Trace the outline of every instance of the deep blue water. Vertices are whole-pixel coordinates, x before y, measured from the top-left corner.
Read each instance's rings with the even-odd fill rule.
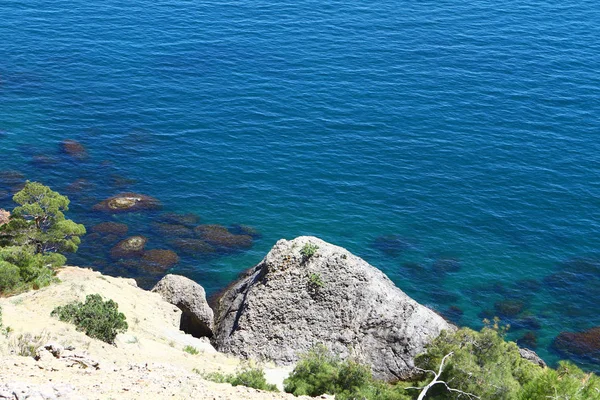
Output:
[[[508,338],[518,339],[528,331],[535,332],[538,353],[551,362],[561,357],[549,347],[559,331],[579,331],[600,325],[600,9],[596,1],[560,2],[556,0],[516,2],[382,1],[158,1],[4,0],[0,6],[0,207],[12,208],[10,197],[16,186],[5,171],[19,171],[28,179],[39,180],[72,198],[70,217],[88,227],[105,220],[129,223],[129,233],[147,235],[149,248],[178,250],[155,228],[163,213],[194,213],[206,224],[248,224],[262,233],[250,249],[205,256],[179,254],[182,260],[171,270],[193,277],[213,294],[227,285],[239,272],[257,263],[278,239],[310,234],[345,247],[387,273],[407,294],[464,324],[478,329],[484,316],[502,315],[502,300],[519,315],[503,317],[513,325]],[[91,237],[69,261],[115,274],[136,275],[145,286],[158,277],[142,276],[106,256],[114,242]],[[164,204],[160,212],[108,215],[90,211],[102,199],[127,190],[155,196]],[[79,161],[59,151],[64,139],[80,141],[90,156]],[[574,360],[598,371],[600,358]],[[70,191],[68,184],[83,178],[82,190]]]

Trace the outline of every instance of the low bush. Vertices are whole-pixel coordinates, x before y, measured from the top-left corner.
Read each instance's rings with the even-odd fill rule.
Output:
[[[208,380],[219,383],[229,383],[233,386],[244,386],[266,391],[279,391],[275,384],[269,384],[266,380],[264,371],[261,368],[245,366],[234,374],[225,374],[216,372],[205,374],[203,377]]]
[[[41,333],[36,335],[29,333],[25,333],[17,335],[12,337],[10,343],[10,348],[17,354],[21,356],[30,357],[36,357],[36,350],[47,343],[50,337],[49,333],[45,331]]]
[[[336,400],[370,399],[377,400],[406,400],[412,398],[404,391],[404,387],[393,385],[373,379],[370,368],[352,360],[343,361],[332,355],[324,345],[317,345],[303,355],[294,370],[284,382],[285,391],[297,396],[306,395],[313,397],[325,394],[335,395]]]
[[[118,333],[122,333],[126,331],[128,327],[124,313],[118,312],[118,304],[111,300],[103,301],[99,294],[91,294],[86,297],[85,303],[78,302],[56,307],[50,315],[58,317],[61,321],[70,322],[76,325],[77,329],[84,332],[90,337],[99,339],[105,342],[112,344]]]
[[[183,349],[183,351],[187,353],[192,355],[196,355],[199,354],[199,351],[194,347],[190,345],[186,345]]]

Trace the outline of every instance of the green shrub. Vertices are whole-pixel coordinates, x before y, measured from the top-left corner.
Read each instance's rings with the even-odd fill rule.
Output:
[[[557,370],[549,368],[544,369],[533,379],[525,383],[523,389],[519,394],[518,399],[522,400],[537,399],[558,399],[581,400],[600,400],[600,378],[596,375],[584,372],[572,363],[561,361]]]
[[[511,400],[516,399],[523,385],[536,377],[542,369],[521,357],[517,345],[513,342],[505,342],[502,336],[503,330],[498,328],[497,324],[493,327],[485,327],[479,332],[464,328],[452,333],[444,331],[428,345],[426,353],[416,357],[415,362],[416,366],[427,370],[437,370],[443,357],[452,352],[453,356],[448,359],[440,379],[448,383],[452,388],[476,395],[483,399]],[[428,398],[443,399],[454,399],[457,395],[448,391],[443,384],[434,386],[428,393]],[[432,377],[426,375],[420,386],[424,386],[430,381]]]
[[[8,293],[12,291],[22,283],[18,267],[8,262],[0,260],[0,293]]]
[[[234,374],[225,374],[218,372],[210,373],[203,375],[204,378],[211,381],[219,383],[229,383],[233,386],[244,386],[267,391],[279,391],[275,384],[269,384],[266,380],[264,371],[261,368],[245,366]]]
[[[183,349],[183,351],[192,355],[196,355],[199,354],[199,351],[194,347],[190,345],[186,345]]]
[[[62,321],[74,323],[79,331],[84,331],[89,336],[112,344],[118,333],[122,333],[126,331],[128,327],[124,313],[118,312],[118,304],[111,300],[103,301],[99,294],[91,294],[86,297],[85,303],[71,303],[64,306],[59,306],[52,311],[51,315],[56,316]]]
[[[28,181],[23,189],[13,196],[14,202],[20,205],[13,209],[9,222],[0,226],[0,294],[13,294],[31,289],[37,289],[56,281],[54,268],[64,265],[66,258],[58,252],[75,252],[80,242],[80,236],[85,234],[85,227],[65,218],[64,212],[68,210],[69,199],[39,183]]]
[[[309,242],[310,243],[306,243],[300,251],[300,253],[305,260],[306,260],[312,257],[316,253],[319,248],[318,246]]]
[[[284,381],[285,391],[297,396],[306,395],[313,397],[325,394],[334,394],[338,400],[366,399],[389,400],[398,400],[410,398],[401,387],[394,386],[381,381],[374,380],[369,367],[350,360],[343,361],[332,355],[324,345],[316,345],[301,357],[295,368],[288,378]]]
[[[228,378],[228,382],[233,386],[239,386],[237,385],[245,386],[261,390],[270,391],[278,391],[276,385],[270,384],[266,382],[265,374],[263,370],[259,368],[245,367],[239,371]]]
[[[218,383],[228,383],[228,376],[220,372],[210,372],[212,373],[203,374],[204,379]],[[199,370],[195,369],[195,372],[200,373]]]

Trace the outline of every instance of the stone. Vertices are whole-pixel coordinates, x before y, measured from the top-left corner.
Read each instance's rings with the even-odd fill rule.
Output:
[[[97,211],[110,212],[114,213],[119,212],[127,212],[147,210],[155,210],[160,208],[161,206],[160,202],[155,198],[141,194],[129,192],[116,195],[106,199],[94,206],[93,209]]]
[[[142,268],[148,271],[153,272],[163,272],[171,268],[179,262],[179,258],[176,253],[170,250],[157,249],[153,249],[144,252],[142,256]]]
[[[88,190],[94,187],[94,184],[85,179],[81,178],[77,179],[69,184],[65,189],[66,192],[73,193],[78,193],[83,191]]]
[[[461,269],[460,261],[452,258],[440,258],[436,259],[432,266],[432,271],[436,274],[443,274],[457,272]]]
[[[524,348],[519,348],[519,352],[522,358],[527,360],[543,368],[547,367],[547,365],[534,351]]]
[[[88,154],[86,149],[81,143],[74,140],[67,139],[61,142],[60,148],[62,152],[72,157],[80,160],[87,158]]]
[[[10,212],[0,208],[0,226],[5,224],[9,222],[10,217],[11,213]]]
[[[25,175],[18,171],[10,170],[0,171],[0,185],[9,186],[14,186],[25,182]]]
[[[572,357],[572,356],[598,360],[600,357],[600,325],[581,332],[561,332],[554,340],[552,344],[552,349],[556,351],[560,354],[566,357]]]
[[[170,241],[169,244],[176,248],[180,252],[187,255],[204,256],[213,254],[217,251],[215,248],[204,241],[199,239],[182,238]]]
[[[494,308],[497,313],[499,317],[513,317],[518,315],[524,310],[525,306],[524,302],[519,300],[505,299],[506,300],[499,301],[494,304]]]
[[[260,238],[262,236],[260,232],[255,228],[251,226],[242,224],[235,224],[230,228],[230,232],[231,232],[238,235],[245,235],[250,236],[254,239]]]
[[[183,276],[169,274],[160,280],[152,290],[152,292],[158,293],[168,302],[178,307],[182,312],[180,326],[181,330],[195,337],[212,337],[214,330],[213,311],[209,306],[206,300],[206,295],[202,286],[195,282]]]
[[[92,232],[101,234],[102,235],[110,235],[110,234],[118,236],[125,236],[128,231],[128,227],[126,224],[114,222],[104,222],[93,226],[91,229]]]
[[[414,247],[412,243],[408,240],[400,235],[392,234],[394,235],[385,235],[377,237],[373,242],[372,247],[380,251],[386,255],[394,257],[398,256],[404,252]]]
[[[194,231],[201,239],[214,246],[225,250],[246,249],[252,247],[253,239],[250,235],[237,235],[230,232],[226,227],[219,225],[201,225],[196,227]]]
[[[143,236],[132,236],[121,241],[114,246],[111,250],[111,256],[113,259],[126,258],[130,258],[141,257],[144,249],[148,239]]]
[[[162,236],[171,238],[184,237],[193,237],[194,233],[192,229],[184,225],[176,224],[161,223],[157,223],[152,225]]]
[[[189,227],[193,227],[197,225],[200,221],[200,217],[194,214],[189,213],[187,214],[167,213],[163,213],[165,214],[160,215],[159,219],[164,222],[171,224],[184,225]]]
[[[537,337],[534,331],[527,331],[516,341],[519,346],[521,346],[525,347],[529,349],[533,349],[537,348]]]
[[[354,357],[370,366],[376,378],[388,380],[406,379],[414,375],[414,357],[425,350],[425,346],[443,330],[452,330],[456,328],[431,310],[419,304],[404,293],[382,272],[342,248],[313,237],[300,237],[290,241],[280,239],[260,263],[246,272],[223,293],[216,303],[215,336],[213,343],[219,351],[243,357],[269,360],[281,365],[290,365],[296,362],[300,355],[318,343],[322,343],[341,358]],[[314,252],[309,251],[310,245],[318,246]]]

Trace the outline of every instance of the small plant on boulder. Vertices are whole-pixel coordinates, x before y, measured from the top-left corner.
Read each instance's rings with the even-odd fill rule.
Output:
[[[316,244],[313,244],[309,242],[304,245],[300,251],[300,253],[305,261],[311,258],[316,253],[319,248]]]
[[[118,333],[122,333],[126,331],[128,327],[124,313],[118,312],[118,304],[112,300],[103,301],[99,294],[91,294],[86,297],[85,303],[78,302],[56,307],[50,315],[58,317],[61,321],[70,322],[76,325],[78,330],[83,331],[90,337],[99,339],[112,345]]]
[[[308,277],[308,284],[310,289],[315,290],[325,287],[325,284],[320,274],[316,273],[310,273]]]

